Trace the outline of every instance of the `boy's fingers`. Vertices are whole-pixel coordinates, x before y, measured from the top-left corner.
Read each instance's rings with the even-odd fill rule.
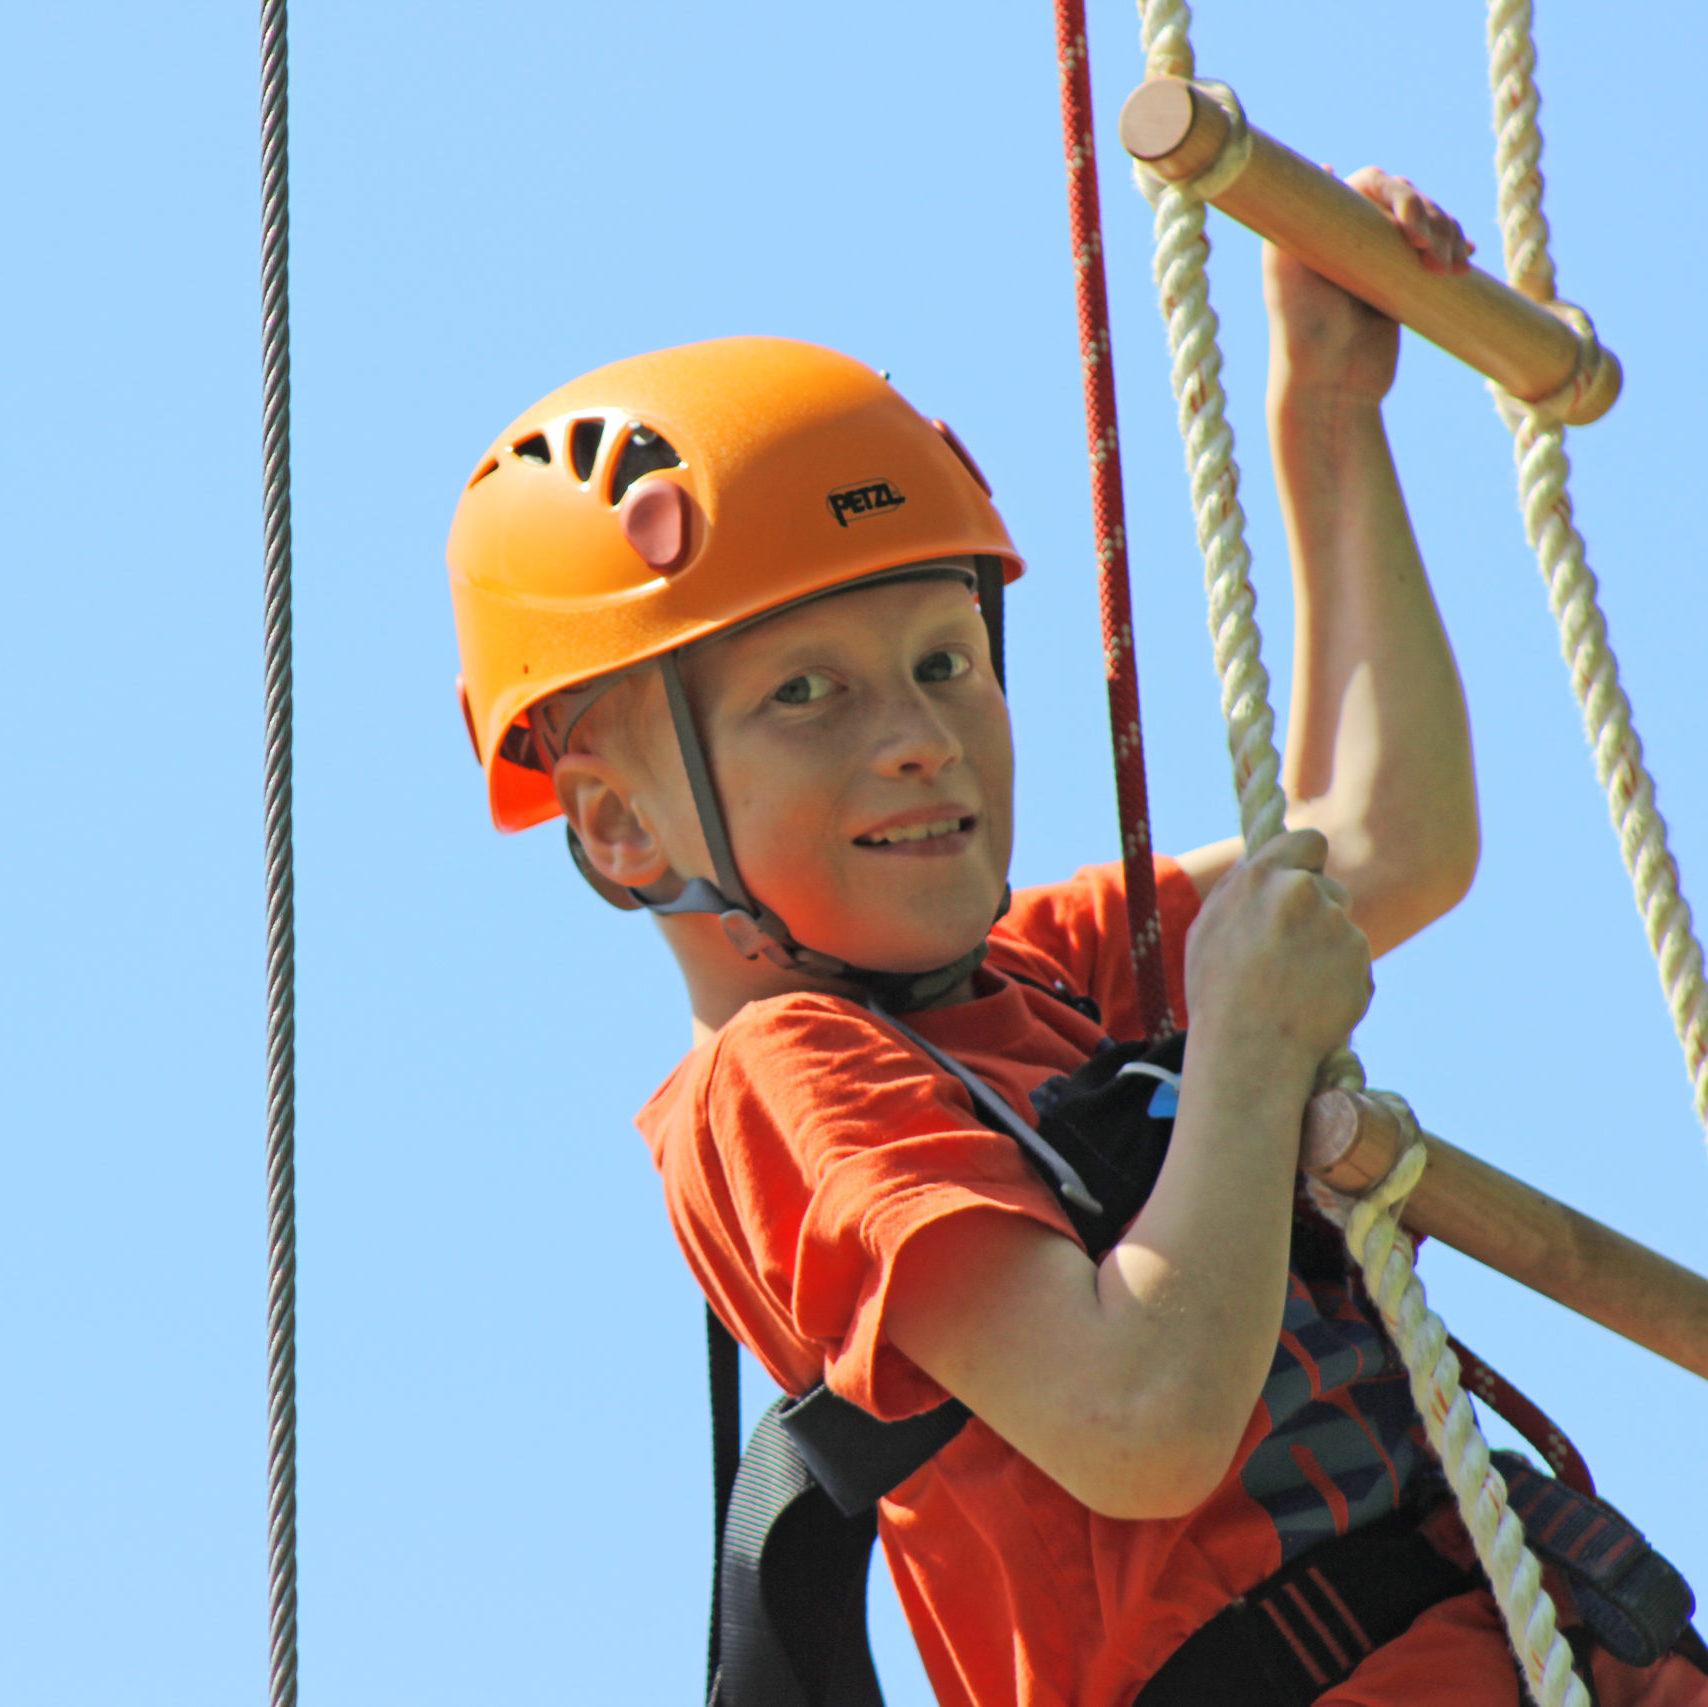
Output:
[[[1345,886],[1338,881],[1325,875],[1319,875],[1318,879],[1319,885],[1328,898],[1343,909],[1350,910],[1351,899],[1350,893]]]
[[[1326,863],[1328,848],[1327,838],[1314,828],[1279,832],[1250,857],[1252,862],[1315,872],[1320,875]]]
[[[1457,227],[1436,205],[1421,194],[1407,179],[1390,180],[1394,187],[1387,204],[1393,217],[1415,249],[1427,257],[1445,261],[1450,258],[1451,238]]]
[[[1427,269],[1434,271],[1458,271],[1464,268],[1475,249],[1456,220],[1405,178],[1368,165],[1349,176],[1346,182],[1385,210],[1417,251]]]
[[[1414,191],[1419,208],[1416,225],[1406,225],[1407,232],[1421,252],[1450,269],[1457,269],[1467,265],[1473,246],[1465,236],[1459,222],[1434,202]]]

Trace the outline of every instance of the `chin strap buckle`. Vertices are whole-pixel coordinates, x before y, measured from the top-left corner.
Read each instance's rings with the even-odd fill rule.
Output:
[[[757,915],[736,907],[729,907],[719,913],[720,922],[729,941],[748,960],[764,959],[781,968],[829,980],[844,980],[851,969],[835,958],[789,942],[786,927],[773,916],[763,912]]]
[[[729,942],[748,960],[766,958],[779,965],[789,965],[787,954],[782,945],[751,913],[738,908],[730,908],[720,913],[720,922]]]

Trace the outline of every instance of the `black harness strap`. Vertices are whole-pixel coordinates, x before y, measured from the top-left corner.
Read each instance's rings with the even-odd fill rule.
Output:
[[[739,1346],[707,1303],[706,1316],[712,1444],[714,1504],[713,1582],[708,1642],[707,1701],[718,1699],[723,1537],[741,1457],[739,1398]]]
[[[1418,1533],[1416,1511],[1405,1509],[1310,1551],[1215,1616],[1185,1641],[1136,1697],[1134,1707],[1199,1707],[1229,1699],[1230,1680],[1237,1678],[1240,1698],[1273,1707],[1305,1707],[1349,1676],[1369,1653],[1402,1634],[1422,1611],[1444,1599],[1480,1586],[1482,1577],[1451,1564]]]
[[[958,1401],[952,1399],[926,1412],[894,1422],[881,1420],[819,1383],[803,1397],[783,1399],[776,1408],[779,1424],[808,1470],[846,1517],[858,1517],[874,1510],[879,1499],[901,1485],[958,1434],[972,1413]]]
[[[780,1400],[757,1423],[737,1473],[723,1534],[716,1633],[717,1661],[707,1699],[712,1707],[883,1707],[867,1634],[866,1589],[876,1525],[875,1508],[855,1518],[843,1515],[815,1480],[777,1424]]]
[[[1522,1520],[1537,1555],[1566,1574],[1580,1617],[1598,1641],[1620,1661],[1637,1668],[1652,1665],[1677,1644],[1694,1610],[1694,1596],[1686,1580],[1621,1513],[1603,1501],[1538,1472],[1519,1454],[1498,1451],[1490,1456],[1506,1481],[1511,1509]]]
[[[1313,1548],[1228,1607],[1190,1636],[1137,1696],[1134,1707],[1193,1707],[1223,1699],[1230,1676],[1269,1707],[1306,1707],[1351,1674],[1368,1653],[1403,1634],[1423,1611],[1446,1598],[1486,1586],[1481,1571],[1462,1569],[1440,1554],[1418,1527],[1423,1514],[1450,1498],[1439,1478],[1432,1478],[1433,1494],[1377,1522]],[[1518,1452],[1491,1453],[1538,1558],[1565,1574],[1580,1622],[1563,1630],[1593,1705],[1592,1649],[1598,1646],[1632,1667],[1647,1667],[1674,1650],[1701,1668],[1701,1640],[1688,1623],[1694,1599],[1684,1578],[1611,1505],[1535,1470]]]

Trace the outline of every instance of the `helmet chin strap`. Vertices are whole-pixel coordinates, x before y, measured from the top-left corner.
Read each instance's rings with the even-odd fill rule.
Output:
[[[780,967],[851,988],[873,998],[889,1012],[909,1012],[923,1007],[952,990],[984,960],[988,946],[983,942],[950,964],[920,973],[894,972],[856,966],[796,942],[783,920],[751,896],[737,869],[705,749],[700,738],[676,654],[664,654],[658,661],[681,754],[717,880],[688,879],[679,895],[667,902],[653,902],[634,889],[628,892],[639,905],[659,915],[708,914],[718,916],[729,941],[748,959],[764,958]],[[997,918],[1007,911],[1010,895],[1006,887]]]

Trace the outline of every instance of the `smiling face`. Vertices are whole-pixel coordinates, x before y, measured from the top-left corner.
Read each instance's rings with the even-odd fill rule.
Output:
[[[783,919],[798,942],[851,963],[888,971],[921,972],[952,962],[984,940],[1004,893],[1012,839],[1012,748],[1006,705],[992,665],[985,625],[969,590],[956,579],[885,582],[810,602],[688,653],[683,668],[723,808],[738,869],[752,894]],[[703,841],[684,864],[671,861],[680,875],[701,874]],[[681,801],[668,817],[681,824]]]

